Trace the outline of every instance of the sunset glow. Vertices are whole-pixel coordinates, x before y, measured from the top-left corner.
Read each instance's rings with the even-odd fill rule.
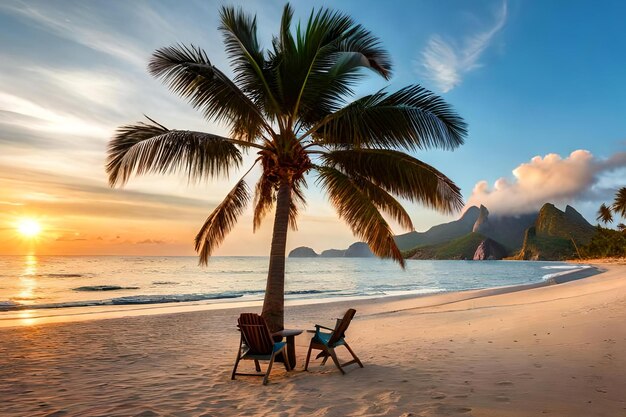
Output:
[[[20,219],[17,226],[17,230],[21,236],[28,238],[35,238],[40,234],[42,230],[41,226],[39,222],[33,219],[27,218],[23,218],[25,219]]]

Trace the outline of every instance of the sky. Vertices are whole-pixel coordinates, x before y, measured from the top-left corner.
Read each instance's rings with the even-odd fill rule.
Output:
[[[223,4],[240,5],[258,17],[260,39],[267,47],[279,24],[283,1],[63,1],[5,1],[0,2],[0,254],[153,255],[193,255],[193,238],[206,217],[231,188],[237,177],[192,185],[180,176],[135,177],[123,188],[110,189],[104,169],[107,144],[117,127],[141,120],[145,114],[172,128],[227,134],[228,128],[209,121],[146,72],[147,61],[155,49],[177,43],[200,45],[216,66],[231,75],[218,27],[218,9]],[[570,1],[566,2],[429,0],[384,2],[357,0],[329,2],[294,0],[296,19],[307,19],[312,7],[328,6],[346,13],[379,37],[392,56],[394,67],[390,82],[369,75],[355,92],[357,97],[385,87],[391,91],[416,82],[441,95],[470,125],[466,143],[454,151],[427,150],[413,155],[441,170],[461,187],[467,206],[485,204],[492,213],[515,214],[537,210],[546,202],[574,206],[593,224],[599,204],[610,201],[626,175],[626,29],[623,24],[626,5],[623,1]],[[289,233],[288,249],[307,245],[317,250],[346,247],[356,240],[347,226],[341,223],[322,192],[311,185],[307,191],[308,205],[301,215],[298,231]],[[248,210],[216,255],[269,255],[272,217],[253,235],[251,214]],[[407,208],[418,232],[461,215],[445,216],[411,203]],[[35,219],[43,229],[36,239],[26,239],[15,230],[24,218]]]

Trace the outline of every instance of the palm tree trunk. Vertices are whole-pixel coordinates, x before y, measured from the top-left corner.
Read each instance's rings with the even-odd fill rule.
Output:
[[[277,194],[276,209],[270,255],[270,261],[262,314],[272,332],[278,331],[284,329],[284,295],[285,261],[286,243],[289,220],[289,216],[291,200],[291,185],[286,181],[282,181]]]

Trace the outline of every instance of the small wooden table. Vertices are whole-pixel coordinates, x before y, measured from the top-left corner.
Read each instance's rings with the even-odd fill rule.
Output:
[[[291,369],[295,369],[296,364],[295,341],[295,336],[299,335],[304,331],[299,329],[286,329],[272,334],[276,337],[286,338],[287,356]]]

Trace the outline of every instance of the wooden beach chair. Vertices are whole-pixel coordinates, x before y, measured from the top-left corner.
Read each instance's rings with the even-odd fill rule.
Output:
[[[334,329],[315,324],[315,334],[311,340],[307,356],[304,370],[307,371],[312,349],[321,350],[315,359],[323,357],[322,365],[324,365],[330,356],[334,363],[343,375],[345,372],[343,367],[356,363],[363,369],[363,365],[352,349],[350,347],[345,340],[345,333],[350,323],[356,312],[354,309],[349,309],[341,320],[338,320]],[[354,359],[341,365],[335,352],[335,348],[339,346],[345,346]],[[330,333],[322,332],[321,329],[330,330]]]
[[[251,313],[242,313],[238,320],[238,326],[241,333],[240,342],[236,360],[232,374],[231,379],[235,379],[236,375],[259,376],[263,376],[263,385],[267,384],[269,375],[271,371],[276,355],[282,353],[286,356],[286,342],[274,342],[273,338],[265,321],[260,315]],[[247,360],[254,360],[256,373],[238,373],[237,370],[239,363],[242,359]],[[262,373],[259,361],[264,360],[269,361],[266,372]],[[289,361],[285,360],[285,366],[288,371],[290,370]]]

